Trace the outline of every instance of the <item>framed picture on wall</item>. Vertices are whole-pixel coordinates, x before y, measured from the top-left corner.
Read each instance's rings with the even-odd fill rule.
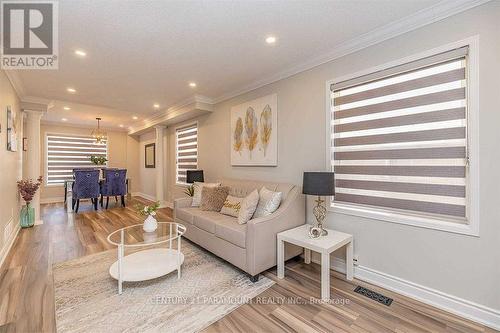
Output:
[[[7,106],[7,132],[6,130],[7,136],[7,150],[9,151],[16,152],[17,150],[17,136],[16,121],[16,117],[15,113],[13,113],[10,106]]]
[[[277,94],[272,94],[238,105],[231,107],[231,166],[278,166],[278,141],[277,130],[278,126]]]
[[[145,145],[145,168],[155,168],[155,143],[153,143]]]

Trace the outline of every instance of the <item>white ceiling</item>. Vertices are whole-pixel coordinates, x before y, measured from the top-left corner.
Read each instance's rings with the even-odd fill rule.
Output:
[[[132,116],[136,115],[143,119],[158,111],[153,109],[153,103],[159,103],[165,109],[195,94],[217,99],[261,81],[287,71],[333,51],[337,47],[366,34],[436,5],[439,0],[412,0],[288,1],[155,1],[82,0],[78,1],[59,1],[59,70],[31,70],[19,71],[15,74],[24,96],[33,96],[56,101],[43,120],[58,121],[63,117],[70,123],[94,124],[96,115],[103,117],[103,126],[110,127],[122,124],[126,127],[133,123]],[[264,40],[270,33],[278,38],[276,46],[267,45]],[[84,59],[74,55],[74,49],[83,49],[88,53]],[[78,92],[72,95],[66,92],[66,87],[74,87]],[[187,87],[190,81],[197,82],[197,89]],[[71,106],[71,111],[63,111],[63,105]]]

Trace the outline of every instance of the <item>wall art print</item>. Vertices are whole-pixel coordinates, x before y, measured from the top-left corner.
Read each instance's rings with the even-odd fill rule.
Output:
[[[272,94],[232,107],[231,110],[231,166],[277,166],[278,148],[277,123],[278,119],[277,110],[277,94]]]

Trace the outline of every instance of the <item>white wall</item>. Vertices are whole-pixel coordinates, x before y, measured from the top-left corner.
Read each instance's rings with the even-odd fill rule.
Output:
[[[18,193],[16,181],[21,179],[22,173],[22,117],[19,103],[19,99],[4,71],[0,71],[0,165],[0,191],[1,195],[0,206],[0,263],[2,262],[7,252],[9,246],[19,226],[19,213],[21,204],[24,204]],[[12,113],[16,116],[18,151],[16,152],[7,151],[7,122],[6,107],[10,105]],[[7,233],[5,232],[8,225],[10,226]]]
[[[479,65],[480,103],[479,113],[480,171],[480,237],[473,237],[338,214],[329,214],[327,226],[354,234],[355,250],[361,265],[424,286],[495,309],[500,309],[500,288],[496,285],[500,280],[500,176],[498,170],[500,163],[500,93],[499,89],[500,57],[500,1],[494,1],[479,7],[317,67],[313,69],[218,104],[214,113],[199,119],[199,167],[204,169],[206,180],[211,181],[226,177],[292,182],[301,185],[303,171],[324,170],[326,163],[325,85],[326,81],[415,54],[478,34],[480,35]],[[279,148],[278,167],[230,167],[230,108],[235,105],[271,93],[278,93],[278,126]],[[170,149],[169,197],[181,196],[182,190],[173,183],[175,166],[172,149]],[[170,148],[174,147],[174,133],[171,127],[169,131]]]
[[[152,143],[155,143],[155,132],[151,131],[144,134],[139,137],[139,168],[138,166],[139,174],[139,185],[136,190],[141,193],[151,197],[156,197],[156,168],[145,168],[145,145]]]

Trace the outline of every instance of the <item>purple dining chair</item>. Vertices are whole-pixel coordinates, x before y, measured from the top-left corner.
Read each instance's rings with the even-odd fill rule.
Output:
[[[99,182],[99,170],[75,170],[74,175],[75,179],[73,187],[73,197],[72,206],[76,213],[78,212],[80,199],[91,199],[92,204],[94,205],[94,209],[97,210],[97,206],[99,198],[100,193]],[[74,207],[76,202],[76,208]]]
[[[121,196],[121,201],[122,207],[125,207],[125,196],[127,192],[126,183],[126,177],[127,169],[103,169],[104,179],[101,184],[100,188],[101,200],[100,200],[102,208],[103,204],[103,198],[106,197],[106,209],[108,208],[109,200],[109,196]]]

